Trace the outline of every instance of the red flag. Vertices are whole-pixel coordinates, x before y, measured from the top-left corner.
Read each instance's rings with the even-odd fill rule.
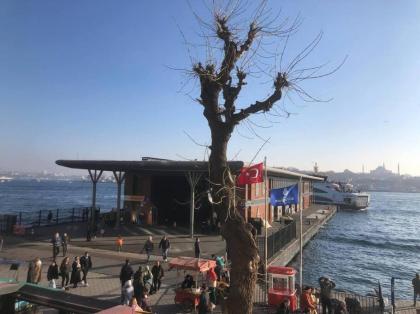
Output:
[[[264,181],[263,174],[263,163],[261,163],[248,167],[243,167],[240,172],[239,176],[237,178],[237,184],[239,185],[243,185],[262,182]]]

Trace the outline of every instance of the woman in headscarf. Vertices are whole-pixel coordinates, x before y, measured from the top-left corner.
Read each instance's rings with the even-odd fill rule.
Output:
[[[80,260],[78,256],[76,256],[73,263],[72,264],[72,269],[70,283],[73,284],[73,287],[76,288],[78,283],[81,282],[81,267]]]

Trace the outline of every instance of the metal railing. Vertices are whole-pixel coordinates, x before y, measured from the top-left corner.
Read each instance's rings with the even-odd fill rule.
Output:
[[[27,228],[46,226],[61,224],[66,223],[86,222],[90,219],[93,207],[75,207],[73,208],[42,210],[27,212],[21,212],[10,214],[0,215],[0,231],[5,232],[11,232],[13,225],[20,225]],[[100,211],[100,209],[96,207],[96,212]]]
[[[294,239],[296,239],[296,223],[297,222],[293,221],[286,225],[282,228],[268,236],[267,241],[267,258],[270,259],[275,255]],[[258,236],[257,241],[258,249],[259,247],[260,256],[264,256],[265,252],[265,240],[264,236]]]

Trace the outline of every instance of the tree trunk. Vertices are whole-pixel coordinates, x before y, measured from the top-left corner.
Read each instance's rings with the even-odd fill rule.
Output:
[[[228,166],[227,159],[227,145],[234,128],[221,128],[220,125],[210,125],[212,136],[212,141],[211,152],[209,160],[210,166],[210,178],[212,185],[212,196],[216,203],[215,208],[222,225],[222,235],[225,239],[227,244],[227,249],[231,263],[231,281],[227,303],[228,313],[248,314],[252,314],[253,294],[255,289],[259,259],[258,250],[254,239],[251,232],[251,226],[246,223],[241,215],[236,212],[236,206],[234,206],[232,195],[235,184],[232,179]]]

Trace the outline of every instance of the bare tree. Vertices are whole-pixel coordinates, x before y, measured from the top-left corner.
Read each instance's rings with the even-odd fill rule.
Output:
[[[194,13],[203,30],[200,35],[206,40],[204,45],[208,59],[204,62],[193,62],[191,74],[198,78],[201,92],[197,101],[201,104],[211,132],[211,138],[209,162],[209,175],[213,201],[219,219],[222,223],[222,235],[226,241],[231,261],[231,283],[227,306],[228,313],[252,314],[253,297],[260,260],[258,249],[252,234],[252,226],[246,223],[233,204],[233,191],[235,184],[228,166],[227,153],[228,144],[236,126],[245,121],[251,129],[255,124],[248,119],[259,112],[273,116],[290,116],[285,108],[277,105],[286,91],[293,91],[304,101],[320,101],[304,90],[300,85],[301,81],[326,76],[338,69],[325,73],[319,73],[324,66],[298,68],[299,64],[308,56],[320,41],[322,34],[318,36],[289,62],[282,70],[284,52],[289,37],[297,28],[299,24],[298,18],[292,21],[283,20],[279,22],[279,16],[270,15],[265,0],[253,10],[251,15],[245,14],[250,4],[239,1],[230,1],[221,9],[213,5],[210,9],[213,21],[207,22],[199,15]],[[246,84],[247,77],[256,73],[271,76],[272,90],[266,97],[245,106],[237,107],[237,99]],[[283,49],[271,51],[274,45],[265,46],[264,40],[268,38],[280,40],[283,45]]]

